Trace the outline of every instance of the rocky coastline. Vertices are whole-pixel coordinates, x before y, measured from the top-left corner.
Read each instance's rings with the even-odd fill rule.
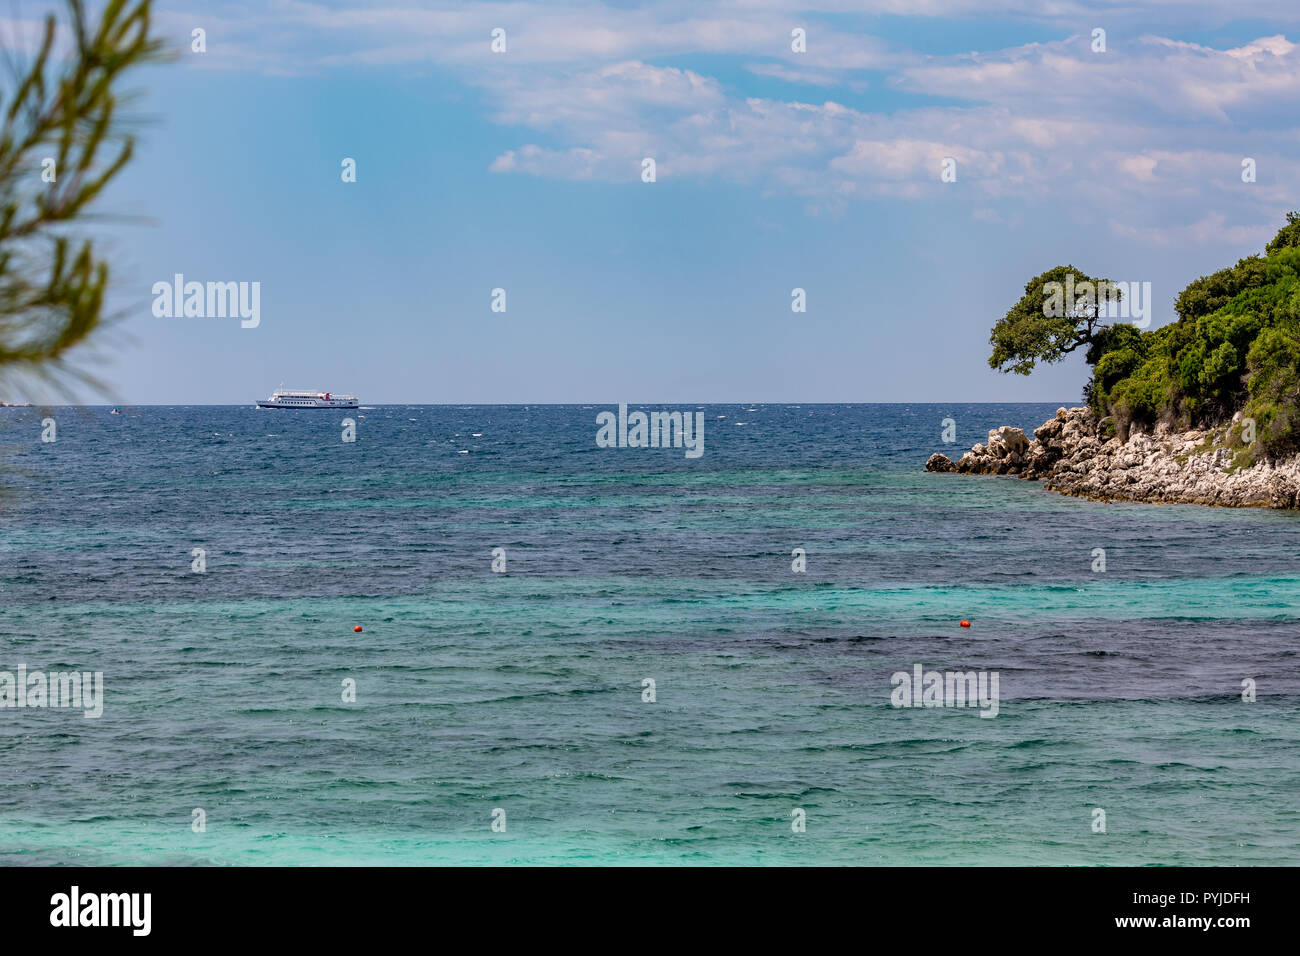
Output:
[[[1277,462],[1262,462],[1238,468],[1236,450],[1227,445],[1227,428],[1178,431],[1159,425],[1150,433],[1132,432],[1125,439],[1110,435],[1112,422],[1100,419],[1090,408],[1061,408],[1029,438],[1021,429],[1004,426],[990,431],[986,442],[976,444],[956,462],[941,454],[932,455],[925,466],[927,472],[1012,476],[1044,482],[1044,488],[1068,495],[1103,501],[1126,501],[1288,509],[1300,508],[1300,456]]]

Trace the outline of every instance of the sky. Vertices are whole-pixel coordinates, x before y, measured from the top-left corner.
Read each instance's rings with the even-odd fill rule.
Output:
[[[1080,355],[1022,378],[988,369],[989,331],[1037,274],[1062,263],[1119,281],[1151,283],[1153,328],[1174,319],[1172,303],[1187,282],[1259,251],[1300,203],[1300,5],[1293,1],[1120,3],[1047,0],[810,0],[797,6],[763,0],[503,3],[301,0],[230,0],[221,4],[155,3],[155,24],[177,57],[128,77],[139,140],[136,157],[99,200],[94,236],[113,268],[110,308],[120,318],[79,362],[112,390],[83,400],[138,404],[248,404],[285,385],[358,394],[363,403],[1078,402],[1088,371]],[[246,329],[236,317],[155,316],[155,285],[184,281],[260,283],[260,322]],[[0,35],[16,48],[46,5],[11,2]],[[804,289],[806,312],[792,312],[793,289]],[[942,181],[944,159],[955,159],[955,181]],[[493,311],[493,289],[505,289],[505,311]],[[1242,162],[1254,159],[1255,182],[1243,182]],[[644,159],[655,160],[655,181],[643,182]],[[355,160],[355,182],[344,182],[343,160]]]

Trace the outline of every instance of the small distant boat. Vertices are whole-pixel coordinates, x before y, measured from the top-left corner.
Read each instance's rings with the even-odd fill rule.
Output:
[[[115,406],[110,410],[110,414],[119,415],[123,414],[122,410],[120,406]]]
[[[359,408],[359,403],[356,397],[352,395],[318,391],[286,389],[283,385],[277,389],[266,399],[257,403],[259,408],[297,408],[316,409],[327,408],[336,409],[340,408],[349,409]]]

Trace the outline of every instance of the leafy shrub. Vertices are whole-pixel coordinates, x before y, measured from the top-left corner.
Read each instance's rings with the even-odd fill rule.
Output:
[[[1177,322],[1145,333],[1128,324],[1102,330],[1094,339],[1087,354],[1095,373],[1084,394],[1099,415],[1113,415],[1125,433],[1131,423],[1149,425],[1160,419],[1185,426],[1223,425],[1237,409],[1256,420],[1258,438],[1246,447],[1251,457],[1275,457],[1300,451],[1300,214],[1290,213],[1286,224],[1267,247],[1265,256],[1250,256],[1228,268],[1192,281],[1176,300]]]

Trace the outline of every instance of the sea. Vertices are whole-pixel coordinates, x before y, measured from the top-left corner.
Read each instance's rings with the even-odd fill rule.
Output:
[[[1056,404],[721,404],[630,407],[703,414],[705,449],[599,447],[597,416],[616,403],[581,405],[387,405],[350,410],[268,410],[245,406],[3,408],[0,420],[0,865],[1298,865],[1300,854],[1300,513],[1074,500],[1017,478],[925,473],[930,453],[959,454],[1000,424],[1032,429],[1054,415]],[[942,684],[932,703],[899,691],[917,671],[996,677],[996,702],[969,707]],[[97,708],[39,705],[29,683],[52,671],[103,675]]]

